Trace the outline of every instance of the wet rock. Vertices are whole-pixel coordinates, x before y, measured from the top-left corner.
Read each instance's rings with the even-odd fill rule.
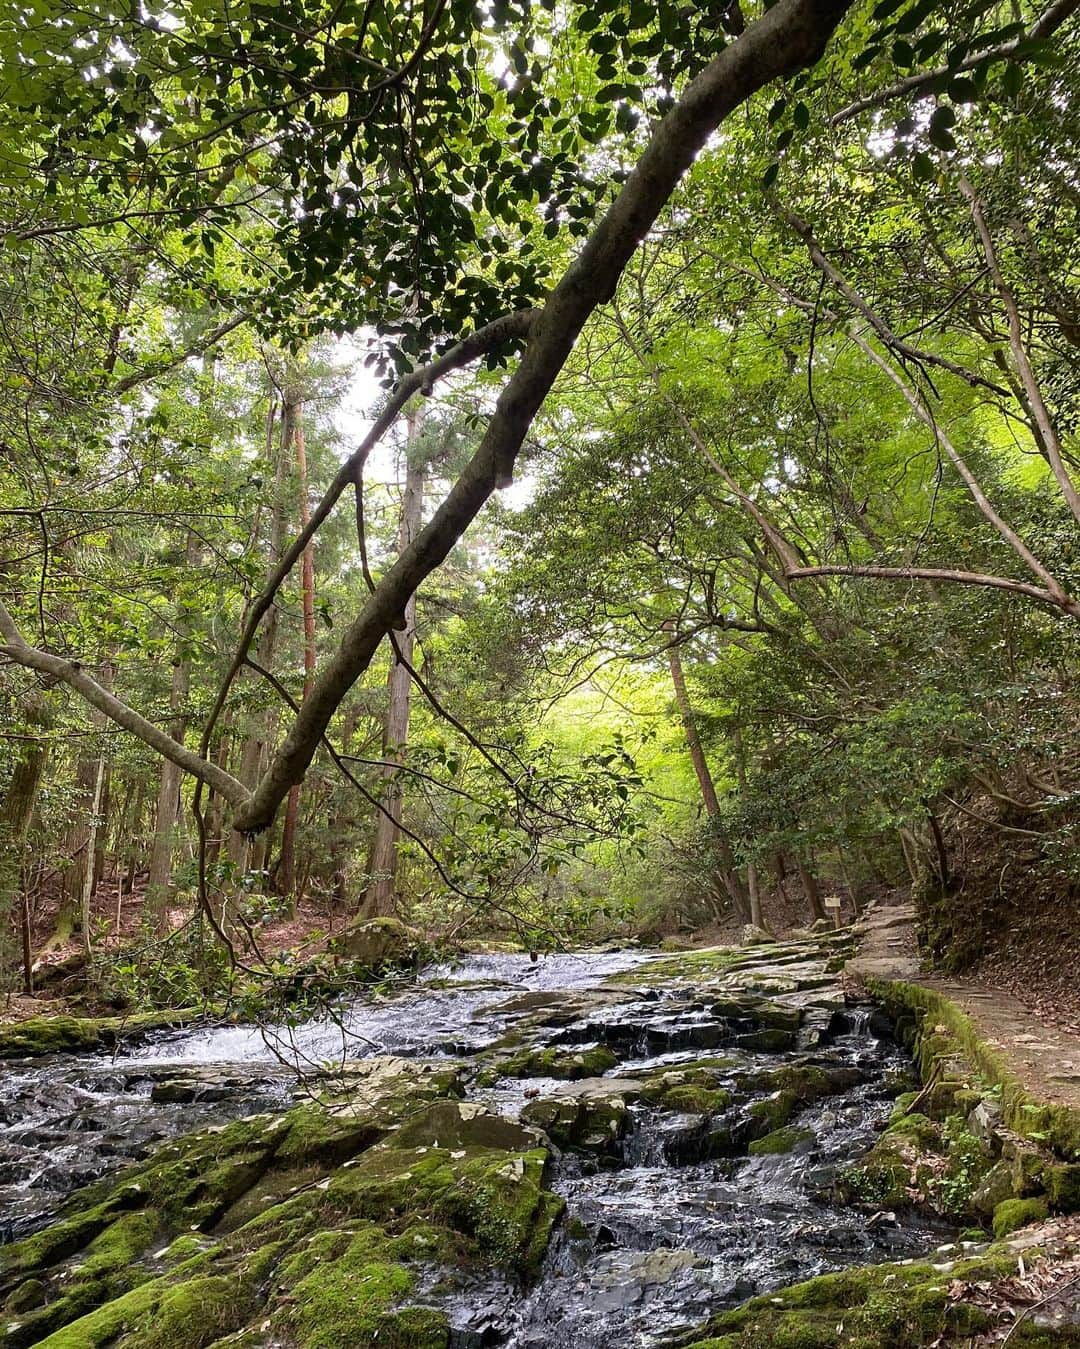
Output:
[[[4,1311],[11,1314],[20,1314],[41,1306],[47,1299],[47,1287],[41,1279],[31,1278],[18,1284],[5,1300],[3,1306]]]
[[[555,1047],[537,1047],[525,1048],[495,1063],[490,1070],[496,1081],[498,1077],[545,1077],[568,1080],[593,1078],[616,1066],[618,1059],[610,1049],[603,1045],[594,1044],[574,1052],[562,1051]]]
[[[1003,1125],[1001,1106],[996,1101],[982,1100],[967,1116],[968,1129],[987,1147],[1000,1151],[1000,1135]]]
[[[777,1029],[766,1028],[734,1037],[733,1043],[738,1049],[758,1053],[780,1053],[794,1048],[796,1040],[794,1032]]]
[[[621,1096],[611,1094],[606,1096],[552,1097],[532,1101],[521,1111],[521,1120],[525,1124],[541,1130],[556,1145],[609,1156],[621,1156],[620,1144],[629,1126],[629,1115],[626,1103]]]
[[[785,1126],[751,1142],[748,1149],[750,1155],[755,1156],[786,1154],[796,1151],[809,1151],[813,1148],[815,1137],[812,1131],[791,1126]]]
[[[237,1070],[228,1066],[208,1065],[184,1069],[170,1069],[153,1083],[149,1098],[156,1103],[182,1104],[200,1101],[211,1102],[241,1099],[268,1090],[268,1078],[281,1080],[278,1074],[268,1074],[264,1065]]]
[[[35,1017],[0,1027],[0,1059],[30,1057],[113,1048],[122,1042],[133,1043],[157,1031],[189,1025],[205,1020],[208,1015],[205,1008],[183,1008],[160,1011],[151,1011],[123,1016],[88,1018],[65,1015]]]
[[[492,1114],[476,1103],[460,1100],[436,1101],[420,1116],[401,1125],[393,1134],[393,1146],[400,1148],[438,1147],[453,1149],[486,1149],[513,1152],[528,1151],[542,1144],[537,1129],[525,1127],[496,1114]]]

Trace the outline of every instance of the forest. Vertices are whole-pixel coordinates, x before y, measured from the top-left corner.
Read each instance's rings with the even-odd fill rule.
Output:
[[[438,1349],[695,1345],[716,1349],[1080,1344],[1080,703],[1080,23],[1071,0],[300,0],[22,0],[0,15],[0,1171],[0,1345]],[[939,1298],[931,1251],[968,1249]]]

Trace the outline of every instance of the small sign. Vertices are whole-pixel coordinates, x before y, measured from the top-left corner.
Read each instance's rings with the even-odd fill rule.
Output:
[[[831,914],[834,923],[834,927],[838,928],[842,925],[841,914],[842,900],[837,896],[831,896],[824,899],[824,906]]]

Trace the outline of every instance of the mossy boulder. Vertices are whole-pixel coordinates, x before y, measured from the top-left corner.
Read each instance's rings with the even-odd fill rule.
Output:
[[[948,1280],[928,1265],[897,1266],[891,1265],[827,1275],[750,1302],[709,1322],[707,1337],[695,1341],[688,1349],[834,1349],[840,1342],[864,1349],[915,1349],[940,1343],[943,1332],[961,1330],[970,1334],[990,1324],[989,1315],[977,1308],[950,1308],[946,1289]],[[841,1341],[837,1326],[843,1327]]]
[[[329,941],[328,948],[332,954],[371,971],[412,968],[419,963],[423,949],[422,939],[418,933],[395,917],[382,917],[365,920],[356,920]]]
[[[605,1045],[593,1045],[577,1050],[568,1050],[553,1046],[524,1048],[490,1065],[488,1075],[494,1080],[503,1077],[525,1078],[544,1077],[568,1081],[574,1081],[600,1076],[618,1065],[618,1057]]]
[[[621,1151],[621,1142],[629,1127],[630,1119],[626,1101],[622,1096],[564,1096],[537,1099],[526,1104],[521,1113],[523,1123],[539,1129],[557,1146],[590,1152],[605,1156],[619,1156]]]
[[[178,1028],[207,1020],[214,1014],[209,1009],[192,1007],[160,1011],[155,1010],[123,1016],[81,1017],[70,1015],[45,1015],[0,1025],[0,1059],[38,1057],[58,1053],[78,1053],[115,1048],[121,1042],[134,1041],[157,1030]]]
[[[806,1150],[815,1142],[813,1131],[792,1126],[786,1126],[751,1142],[748,1149],[751,1156],[787,1154],[797,1149]]]
[[[995,1237],[1000,1238],[1030,1224],[1044,1221],[1048,1215],[1048,1206],[1043,1199],[1013,1199],[1005,1200],[996,1206],[993,1217],[993,1229]]]
[[[417,1294],[469,1266],[497,1266],[520,1278],[536,1273],[564,1203],[543,1184],[548,1155],[537,1131],[455,1098],[455,1071],[385,1059],[356,1068],[352,1095],[300,1106],[279,1118],[253,1117],[170,1144],[145,1162],[75,1198],[61,1222],[0,1252],[0,1302],[8,1302],[0,1343],[10,1349],[39,1344],[55,1349],[198,1349],[223,1341],[233,1345],[283,1343],[306,1349],[372,1344],[410,1349],[447,1349],[450,1333],[446,1315]]]
[[[727,1108],[735,1098],[727,1079],[730,1075],[731,1059],[700,1060],[694,1063],[653,1073],[643,1081],[640,1098],[657,1108],[677,1113],[712,1114]]]

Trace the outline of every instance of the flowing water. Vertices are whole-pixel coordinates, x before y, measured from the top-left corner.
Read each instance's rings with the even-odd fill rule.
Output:
[[[569,1151],[555,1157],[550,1184],[567,1200],[567,1217],[552,1243],[541,1277],[530,1291],[495,1276],[468,1275],[430,1295],[451,1312],[456,1349],[502,1344],[507,1349],[604,1349],[617,1342],[635,1349],[676,1343],[713,1310],[826,1270],[925,1252],[947,1235],[919,1220],[867,1214],[833,1201],[836,1171],[868,1149],[889,1113],[898,1081],[911,1066],[867,1008],[846,1008],[834,981],[815,977],[759,979],[758,988],[801,1014],[799,1033],[762,1040],[761,1027],[715,1007],[715,997],[685,983],[653,987],[643,952],[549,956],[481,956],[453,968],[431,968],[405,993],[353,1002],[337,1016],[292,1029],[227,1027],[168,1033],[108,1055],[63,1056],[4,1066],[0,1079],[0,1233],[15,1238],[43,1225],[69,1191],[149,1152],[159,1140],[243,1114],[285,1108],[297,1096],[296,1068],[327,1070],[337,1060],[383,1054],[459,1059],[483,1051],[515,1024],[528,1026],[528,1042],[573,1051],[606,1044],[621,1060],[610,1077],[629,1086],[651,1073],[722,1053],[729,1058],[732,1081],[787,1064],[846,1070],[851,1085],[802,1109],[794,1122],[807,1133],[791,1153],[746,1156],[747,1093],[718,1116],[671,1113],[640,1103],[631,1106],[632,1126],[620,1144],[593,1153]],[[514,1118],[529,1099],[573,1091],[564,1081],[504,1079],[469,1094],[487,1107]],[[609,975],[633,971],[632,988],[603,987]]]

